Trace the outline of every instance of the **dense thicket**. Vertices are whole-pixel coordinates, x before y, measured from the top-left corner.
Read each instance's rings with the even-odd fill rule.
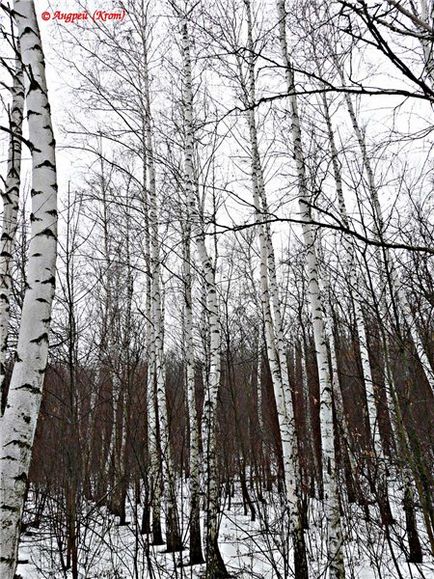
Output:
[[[121,562],[132,576],[178,576],[175,560],[155,566],[156,545],[165,545],[168,554],[188,550],[183,562],[200,566],[208,579],[227,577],[232,573],[219,536],[220,525],[240,500],[245,514],[257,523],[267,563],[258,576],[308,578],[324,572],[332,579],[355,576],[362,548],[379,578],[389,568],[403,579],[402,559],[419,567],[434,551],[434,338],[432,118],[434,17],[425,0],[307,2],[239,0],[207,2],[128,0],[123,21],[40,22],[42,41],[32,1],[4,8],[4,132],[6,136],[0,271],[0,381],[2,400],[2,571],[7,579],[16,573],[18,536],[33,527],[48,529],[53,542],[39,571],[90,577],[93,556],[119,548],[108,542],[111,521],[127,527],[135,538],[134,556]],[[67,81],[47,95],[45,74],[57,67]],[[62,144],[55,160],[52,120]],[[32,167],[21,161],[21,147],[32,155]],[[245,541],[256,541],[248,529]]]

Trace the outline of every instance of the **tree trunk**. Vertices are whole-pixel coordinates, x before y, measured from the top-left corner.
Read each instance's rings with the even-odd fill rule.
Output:
[[[13,579],[17,563],[20,521],[23,510],[33,443],[40,406],[43,382],[48,358],[48,342],[56,273],[57,235],[57,196],[55,146],[46,84],[44,60],[40,35],[33,0],[15,0],[14,9],[24,72],[29,133],[32,157],[32,207],[31,238],[27,268],[27,288],[25,292],[16,356],[6,408],[1,424],[1,498],[0,502],[1,524],[1,547],[0,574],[3,579]]]
[[[194,355],[193,343],[192,298],[191,256],[191,232],[190,217],[186,215],[186,223],[184,235],[184,293],[185,297],[184,316],[184,348],[186,371],[187,404],[189,423],[189,445],[190,455],[189,463],[190,485],[190,565],[199,564],[204,562],[202,551],[200,520],[200,453],[199,442],[200,432],[197,418],[195,388]]]
[[[283,462],[286,496],[286,503],[294,545],[295,564],[297,576],[301,579],[308,576],[302,574],[307,570],[306,555],[302,556],[302,546],[304,540],[298,494],[301,484],[292,396],[289,380],[281,316],[281,307],[277,285],[274,252],[269,224],[261,223],[268,210],[262,167],[259,149],[254,105],[256,96],[252,15],[250,0],[245,0],[247,18],[248,50],[248,109],[247,116],[250,140],[252,188],[260,248],[260,269],[261,299],[265,328],[267,350],[275,396],[277,403],[277,411],[282,444]],[[274,317],[274,324],[271,311],[270,301]]]
[[[206,470],[206,522],[205,527],[206,537],[205,541],[206,549],[206,579],[215,579],[228,576],[225,565],[220,553],[218,542],[220,499],[217,477],[216,452],[216,439],[215,435],[217,398],[220,383],[221,363],[221,351],[220,321],[215,278],[215,271],[205,243],[203,224],[197,202],[193,161],[194,137],[193,114],[193,99],[190,43],[187,21],[181,15],[183,94],[185,133],[184,160],[185,182],[189,212],[192,228],[192,236],[195,241],[203,275],[209,326],[210,344],[210,365],[206,387],[203,415],[204,455]]]
[[[179,521],[176,500],[176,489],[175,474],[171,455],[165,386],[165,369],[163,336],[164,332],[164,318],[162,310],[162,299],[160,281],[159,226],[156,186],[155,166],[151,125],[151,114],[147,62],[145,59],[144,66],[145,114],[145,130],[148,183],[150,252],[151,276],[152,280],[151,291],[152,307],[151,314],[155,355],[155,369],[156,401],[159,420],[160,444],[163,490],[167,503],[166,532],[167,552],[178,551],[182,549],[182,541],[179,528]]]
[[[298,110],[294,75],[288,52],[286,36],[286,12],[284,0],[278,0],[279,30],[280,45],[285,68],[287,88],[289,95],[292,140],[294,149],[294,157],[297,169],[299,193],[299,204],[304,242],[307,253],[308,287],[309,300],[312,319],[320,386],[320,414],[321,436],[323,455],[323,480],[327,530],[329,573],[330,579],[343,579],[345,575],[342,547],[342,538],[340,510],[336,474],[336,465],[334,443],[334,431],[332,407],[332,385],[329,372],[326,340],[318,276],[318,266],[315,243],[315,236],[313,231],[309,197]]]
[[[11,134],[9,144],[8,159],[5,189],[2,193],[3,207],[3,215],[2,230],[0,242],[0,416],[2,415],[6,401],[6,396],[4,391],[5,369],[10,315],[10,300],[12,281],[10,274],[10,269],[15,236],[17,228],[17,219],[19,204],[19,199],[22,144],[21,140],[24,102],[24,84],[22,64],[18,54],[13,75],[13,82],[11,91],[12,97],[10,112],[10,128]],[[19,41],[16,46],[19,48]]]

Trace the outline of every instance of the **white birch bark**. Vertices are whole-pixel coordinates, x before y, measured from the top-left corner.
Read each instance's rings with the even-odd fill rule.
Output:
[[[144,200],[145,208],[145,252],[149,269],[146,286],[146,330],[147,374],[147,426],[149,469],[149,484],[152,509],[152,523],[153,541],[158,544],[162,542],[161,533],[161,505],[162,477],[157,421],[158,421],[156,387],[156,347],[155,340],[153,279],[154,275],[154,261],[151,257],[151,221],[149,197],[146,191]],[[148,169],[144,173],[148,175]]]
[[[155,346],[153,324],[151,247],[150,242],[151,234],[150,230],[149,197],[147,189],[148,177],[147,132],[147,114],[146,82],[142,88],[143,94],[142,141],[144,150],[143,165],[143,186],[142,199],[144,218],[144,248],[146,267],[145,313],[147,373],[146,381],[147,435],[147,450],[148,466],[145,484],[145,500],[149,502],[143,508],[148,509],[150,505],[152,509],[152,524],[153,542],[159,544],[163,542],[161,534],[161,483],[160,452],[158,440],[155,380]],[[147,52],[145,43],[143,43],[143,61],[145,69],[145,78],[147,73]]]
[[[179,531],[176,497],[175,478],[170,446],[165,384],[164,331],[163,298],[161,288],[160,258],[159,247],[159,226],[154,151],[151,122],[152,124],[149,79],[146,56],[143,71],[144,82],[145,110],[145,129],[148,187],[149,217],[150,258],[151,276],[151,316],[153,332],[157,414],[159,422],[159,431],[162,473],[163,492],[167,502],[167,551],[179,550],[182,546]]]
[[[118,478],[121,485],[122,491],[125,484],[126,469],[125,468],[125,458],[127,443],[127,424],[126,401],[126,394],[127,393],[123,392],[120,402],[121,411],[120,432],[120,440],[119,455],[117,463],[118,465]]]
[[[146,82],[143,88],[144,98],[144,109],[142,135],[144,149],[143,170],[143,206],[145,227],[144,238],[144,249],[147,268],[146,285],[146,345],[147,367],[147,382],[146,386],[147,398],[147,413],[148,467],[148,481],[146,485],[149,495],[144,498],[149,500],[152,508],[152,531],[154,544],[159,544],[163,542],[161,534],[161,492],[162,488],[160,450],[157,425],[158,421],[156,391],[156,357],[153,318],[154,314],[153,305],[153,289],[154,265],[151,255],[151,225],[149,196],[147,187],[148,179],[153,181],[155,177],[148,178],[149,172],[149,161],[147,149],[148,127],[148,102],[146,96],[147,91]],[[147,77],[147,71],[146,48],[144,46],[144,57],[145,77]]]
[[[334,443],[334,434],[332,404],[332,386],[329,373],[326,338],[324,324],[322,302],[320,294],[318,276],[318,265],[316,252],[314,231],[311,222],[310,198],[308,190],[303,149],[294,75],[288,52],[286,30],[286,12],[284,0],[278,0],[277,4],[279,20],[279,37],[283,61],[285,66],[286,82],[289,95],[292,140],[294,149],[294,157],[297,171],[299,192],[299,206],[304,242],[307,251],[308,289],[309,302],[311,311],[320,385],[320,414],[321,436],[323,455],[323,477],[325,508],[327,523],[327,541],[329,572],[330,579],[342,579],[345,575],[342,547],[342,534],[339,501],[336,476],[336,465]]]
[[[203,225],[198,205],[193,162],[194,143],[192,72],[190,49],[190,43],[187,20],[181,17],[182,79],[183,108],[185,133],[184,156],[185,187],[189,214],[191,219],[192,237],[195,241],[197,252],[202,269],[203,281],[206,293],[206,306],[208,317],[210,339],[209,344],[210,363],[203,411],[204,456],[206,467],[206,482],[207,494],[206,517],[206,536],[205,545],[206,549],[207,577],[212,577],[226,574],[224,564],[218,548],[218,533],[219,491],[217,482],[216,461],[216,440],[215,436],[217,397],[220,383],[221,367],[221,334],[219,308],[214,266],[206,246]]]
[[[0,576],[4,579],[13,579],[17,563],[20,521],[23,508],[33,443],[41,399],[43,381],[47,363],[49,334],[56,273],[57,233],[57,196],[55,146],[47,90],[43,50],[33,1],[15,0],[14,9],[23,66],[26,94],[27,115],[32,157],[32,194],[31,238],[27,268],[27,287],[24,299],[16,356],[5,413],[1,421],[1,479],[0,492],[1,540]]]
[[[7,344],[10,316],[10,299],[12,282],[10,271],[15,236],[17,228],[17,220],[19,204],[19,199],[22,144],[21,140],[24,102],[24,81],[21,61],[17,58],[15,69],[13,73],[13,83],[11,89],[12,100],[10,110],[10,135],[5,189],[2,193],[3,207],[3,213],[2,230],[0,242],[0,404],[2,400],[5,375],[5,367],[7,352]],[[0,413],[2,413],[3,406],[1,404]]]
[[[151,125],[151,114],[147,54],[147,49],[144,41],[143,48],[143,104],[144,108],[143,127],[143,136],[145,152],[144,168],[145,208],[146,229],[145,234],[145,250],[149,269],[147,283],[146,308],[146,326],[148,371],[147,375],[148,443],[150,475],[151,498],[153,515],[153,529],[154,535],[161,535],[160,521],[161,497],[163,482],[162,461],[161,456],[162,446],[159,440],[158,429],[158,423],[160,416],[157,389],[157,378],[158,376],[160,391],[162,379],[164,389],[164,374],[162,354],[161,323],[160,270],[159,258],[155,171]],[[154,541],[160,542],[160,536],[154,536]]]
[[[379,428],[378,407],[376,402],[369,356],[367,337],[365,323],[361,305],[359,300],[356,296],[353,300],[355,315],[356,329],[358,337],[362,368],[362,377],[365,388],[367,400],[368,418],[370,429],[371,441],[375,452],[378,457],[383,457],[383,452]],[[334,177],[335,181],[338,205],[340,216],[345,227],[350,227],[343,190],[343,184],[337,149],[328,105],[327,96],[323,93],[322,98],[325,117],[327,126]],[[345,260],[349,275],[349,283],[351,290],[359,285],[358,284],[354,252],[354,248],[348,239],[344,236]]]
[[[299,474],[298,456],[293,407],[283,335],[280,300],[278,293],[273,245],[269,228],[262,222],[267,213],[267,204],[261,160],[259,149],[254,105],[256,98],[253,33],[253,29],[250,0],[245,0],[247,17],[248,51],[248,82],[249,108],[247,112],[251,152],[251,170],[253,199],[260,249],[260,269],[261,301],[265,326],[266,344],[277,407],[277,412],[281,437],[286,497],[291,527],[294,530],[298,524],[297,489]],[[271,304],[273,308],[274,322],[271,311]]]

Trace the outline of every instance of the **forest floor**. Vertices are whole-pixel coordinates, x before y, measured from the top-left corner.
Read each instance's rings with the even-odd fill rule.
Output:
[[[205,570],[203,566],[188,566],[188,550],[179,553],[165,553],[165,546],[149,546],[147,536],[140,534],[141,508],[130,505],[127,511],[127,525],[119,526],[116,517],[109,514],[106,508],[95,509],[91,504],[82,510],[78,543],[79,579],[199,579]],[[273,502],[277,497],[270,495],[266,504],[256,504],[257,517],[255,521],[245,512],[240,495],[236,492],[230,504],[226,503],[222,516],[219,540],[221,551],[229,573],[234,577],[245,579],[276,579],[293,577],[291,548],[282,537],[288,537],[283,529],[281,511]],[[423,564],[409,564],[406,560],[403,508],[391,492],[393,513],[396,520],[388,541],[381,526],[370,525],[369,532],[361,508],[354,505],[344,505],[345,561],[347,579],[434,579],[434,562],[427,554],[426,537],[420,532],[425,554]],[[53,509],[53,515],[45,518],[38,529],[28,527],[20,542],[18,574],[22,579],[71,579],[71,571],[63,571],[65,562],[58,554],[65,551],[66,536],[63,525]],[[322,509],[319,502],[311,500],[309,507],[309,529],[305,532],[311,579],[325,579],[327,570]],[[185,495],[180,503],[181,528],[187,529],[186,515],[189,498]],[[186,531],[183,536],[184,544],[189,545]],[[31,520],[31,505],[26,511]],[[420,519],[419,529],[424,528]]]

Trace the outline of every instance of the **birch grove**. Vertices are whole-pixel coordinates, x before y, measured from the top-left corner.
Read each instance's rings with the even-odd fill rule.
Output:
[[[198,0],[129,0],[110,7],[91,2],[44,8],[31,0],[1,4],[0,152],[1,156],[0,343],[1,430],[0,577],[230,578],[301,579],[316,578],[434,578],[434,331],[432,119],[433,89],[433,14],[429,1],[307,0]]]

